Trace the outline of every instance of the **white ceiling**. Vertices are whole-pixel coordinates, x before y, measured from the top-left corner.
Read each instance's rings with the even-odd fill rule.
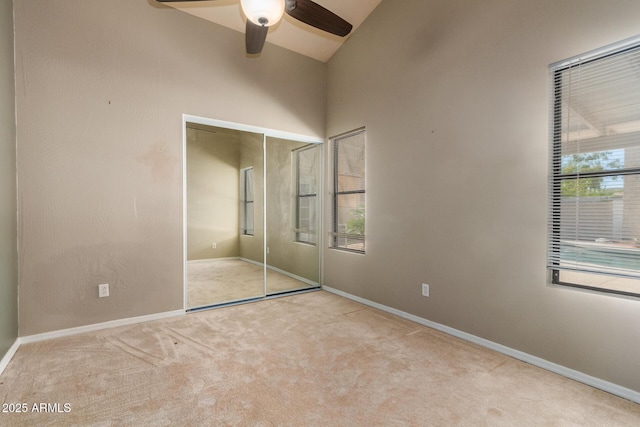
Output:
[[[323,62],[328,61],[350,35],[343,38],[327,33],[300,22],[285,14],[283,19],[277,24],[269,28],[267,43],[271,43]],[[240,0],[212,0],[210,1],[190,1],[165,4],[193,15],[238,31],[245,33],[245,19],[240,6]],[[382,0],[314,0],[315,2],[332,11],[353,25],[352,35],[357,28],[376,7]]]

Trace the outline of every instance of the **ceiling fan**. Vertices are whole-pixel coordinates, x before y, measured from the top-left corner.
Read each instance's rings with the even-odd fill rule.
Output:
[[[246,54],[258,54],[262,51],[267,35],[268,27],[278,23],[285,12],[290,16],[302,22],[329,33],[342,37],[350,33],[352,29],[352,25],[339,16],[311,0],[240,0],[242,9],[246,17]],[[192,1],[208,1],[206,0],[156,0],[156,1],[170,3]]]

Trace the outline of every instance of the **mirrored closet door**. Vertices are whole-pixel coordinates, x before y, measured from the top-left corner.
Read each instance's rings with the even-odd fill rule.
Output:
[[[319,226],[320,208],[319,197],[321,145],[267,137],[266,142],[266,257],[266,295],[281,294],[319,286]]]
[[[188,122],[186,126],[186,248],[186,309],[191,310],[251,300],[318,287],[320,282],[320,254],[319,249],[321,144],[313,144],[272,137],[259,133]]]
[[[264,297],[264,184],[263,135],[192,123],[186,125],[186,146],[187,248],[186,253],[187,309],[210,306]]]

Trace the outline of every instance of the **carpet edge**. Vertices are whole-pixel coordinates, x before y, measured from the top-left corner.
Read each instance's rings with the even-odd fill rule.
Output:
[[[12,345],[5,354],[0,360],[0,375],[3,375],[2,374],[10,362],[17,351],[21,343],[20,339],[21,338],[17,337]]]
[[[185,309],[177,310],[121,319],[66,329],[19,337],[19,344],[25,344],[32,343],[79,334],[81,333],[90,332],[130,325],[179,316],[185,314]]]
[[[474,335],[436,322],[431,321],[409,313],[368,300],[328,286],[322,286],[323,290],[386,312],[448,334],[450,335],[495,351],[565,377],[631,401],[640,404],[640,392],[601,379],[547,360]]]

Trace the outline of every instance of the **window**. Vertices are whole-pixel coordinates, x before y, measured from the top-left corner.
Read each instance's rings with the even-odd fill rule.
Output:
[[[293,151],[293,159],[295,182],[295,227],[294,231],[295,235],[295,241],[315,245],[317,242],[317,188],[318,166],[318,146],[314,144]]]
[[[634,43],[627,42],[551,66],[552,94],[550,156],[548,267],[551,271],[553,283],[562,284],[623,294],[640,296],[640,39]]]
[[[332,248],[341,249],[361,253],[365,253],[365,129],[360,129],[343,135],[332,138],[333,164],[333,199]]]
[[[253,171],[253,167],[241,169],[240,174],[241,203],[240,210],[241,234],[253,236],[254,234],[254,192]]]

